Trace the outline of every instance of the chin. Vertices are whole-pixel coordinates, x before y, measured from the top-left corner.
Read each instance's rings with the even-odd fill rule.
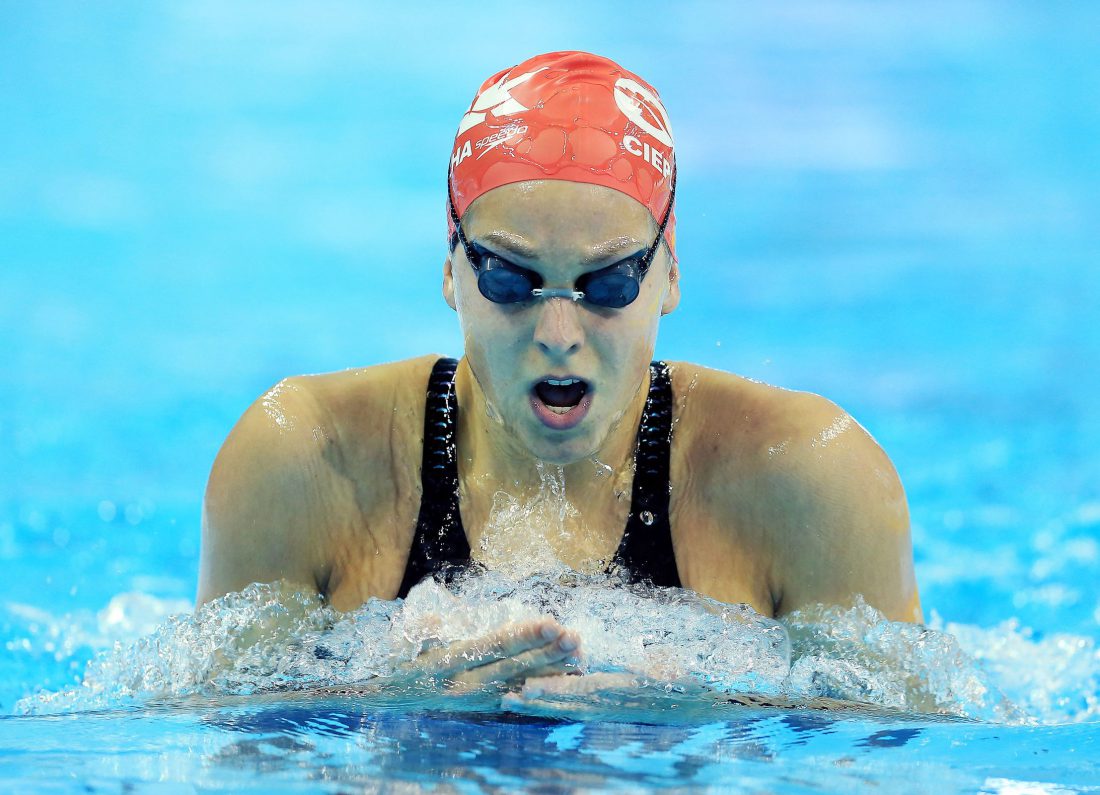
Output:
[[[530,452],[540,460],[558,466],[567,466],[582,460],[591,458],[596,455],[599,449],[599,442],[594,438],[595,434],[589,432],[573,437],[556,441],[541,434],[528,445]]]

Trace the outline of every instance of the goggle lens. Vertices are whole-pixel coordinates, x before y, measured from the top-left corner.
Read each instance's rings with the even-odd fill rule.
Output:
[[[637,297],[640,291],[639,279],[631,270],[621,265],[618,269],[607,272],[598,272],[582,280],[577,288],[583,291],[587,302],[603,307],[612,308],[622,308],[632,303]]]
[[[478,277],[478,287],[483,296],[494,303],[503,304],[521,302],[532,298],[532,290],[538,286],[526,272],[502,263],[494,266],[490,265],[482,265]]]

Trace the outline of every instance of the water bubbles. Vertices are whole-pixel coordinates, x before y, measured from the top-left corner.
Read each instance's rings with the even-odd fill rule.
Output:
[[[1100,715],[1100,651],[1092,638],[1062,633],[1036,637],[1030,629],[1021,628],[1014,618],[990,628],[944,623],[934,614],[932,624],[937,629],[948,634],[995,679],[998,685],[1027,715],[1044,723],[1061,723],[1094,720]]]
[[[686,390],[676,398],[677,404],[677,410],[673,412],[673,417],[670,430],[671,435],[675,433],[676,428],[684,414],[691,393],[696,389],[699,379],[699,373],[694,371]]]
[[[643,524],[649,526],[653,525],[655,521],[655,517],[652,511],[644,510],[640,513],[639,517]]]
[[[150,633],[130,644],[116,642],[113,649],[90,662],[79,687],[24,699],[15,708],[22,713],[49,713],[120,706],[149,699],[206,693],[245,694],[266,690],[295,688],[334,680],[333,669],[339,662],[321,661],[313,655],[316,638],[328,630],[327,644],[339,646],[342,636],[336,614],[322,604],[319,596],[298,593],[290,586],[283,583],[251,586],[208,603],[195,612],[171,615]],[[149,633],[148,621],[157,601],[143,594],[117,596],[98,618],[98,630],[125,640],[138,627]],[[389,647],[360,643],[354,667],[347,665],[358,679],[375,662],[372,650],[388,657]]]
[[[614,474],[613,468],[609,465],[602,462],[597,457],[592,457],[591,460],[595,470],[595,474],[597,478],[610,477]]]
[[[445,643],[479,637],[507,624],[550,616],[581,637],[582,658],[580,669],[585,673],[627,671],[665,682],[685,681],[723,692],[775,692],[780,688],[789,668],[789,645],[786,632],[778,622],[758,615],[746,606],[727,605],[680,589],[640,586],[618,587],[612,575],[585,575],[560,567],[557,571],[515,580],[493,572],[474,572],[446,586],[433,582],[423,583],[411,592],[399,620],[410,639],[426,637],[419,628],[427,617],[437,617],[431,636]]]
[[[294,430],[298,419],[297,416],[287,410],[283,396],[284,392],[297,392],[301,390],[288,380],[285,379],[277,384],[261,397],[260,404],[264,412],[273,423],[283,432]]]
[[[119,595],[76,636],[74,622],[26,610],[17,614],[35,643],[7,643],[9,653],[46,653],[72,659],[74,644],[109,650],[90,663],[79,686],[22,700],[17,712],[44,713],[117,707],[162,698],[373,686],[372,682],[407,682],[407,664],[424,650],[481,638],[511,623],[551,618],[582,639],[576,673],[638,677],[642,685],[691,698],[751,694],[802,701],[823,696],[911,712],[936,713],[1003,722],[1026,719],[1002,692],[1022,705],[1029,716],[1045,721],[1089,720],[1100,714],[1100,653],[1091,639],[1063,634],[1037,639],[1013,624],[986,630],[962,626],[925,626],[889,621],[860,599],[850,608],[817,606],[801,610],[778,621],[759,615],[746,605],[730,605],[681,589],[624,584],[617,574],[584,574],[561,565],[522,577],[473,568],[444,583],[428,580],[414,587],[405,601],[371,600],[352,613],[337,613],[315,594],[300,593],[290,584],[254,585],[211,602],[194,611],[138,593]]]
[[[847,431],[853,426],[854,422],[849,415],[843,414],[834,418],[832,422],[811,439],[810,444],[812,448],[823,448],[827,446]]]
[[[588,548],[590,539],[585,527],[576,523],[580,513],[566,497],[564,468],[539,461],[535,463],[539,478],[538,492],[528,497],[519,497],[500,490],[495,493],[488,520],[478,540],[478,560],[490,568],[520,577],[539,571],[553,570],[560,567],[563,550],[576,547],[582,555],[592,558],[597,556]]]
[[[859,597],[852,608],[818,606],[797,611],[782,619],[790,634],[795,662],[790,672],[789,693],[803,697],[829,697],[861,702],[912,712],[936,713],[1007,722],[1021,722],[1025,716],[999,691],[987,673],[963,651],[956,639],[950,635],[916,624],[890,621]]]

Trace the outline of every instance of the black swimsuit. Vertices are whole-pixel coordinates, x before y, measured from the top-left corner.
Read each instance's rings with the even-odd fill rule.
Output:
[[[436,362],[430,377],[427,392],[421,477],[423,494],[415,535],[398,597],[402,598],[425,577],[470,565],[470,549],[460,516],[455,435],[458,406],[455,398],[454,375],[458,361],[444,357]],[[649,582],[661,586],[680,586],[672,542],[669,518],[669,463],[672,427],[672,400],[671,381],[666,363],[652,362],[650,387],[639,427],[631,507],[626,529],[611,566],[623,568],[630,582]]]

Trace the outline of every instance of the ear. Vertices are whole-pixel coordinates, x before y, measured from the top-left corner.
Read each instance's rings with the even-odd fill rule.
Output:
[[[446,302],[452,309],[457,310],[455,298],[455,289],[452,265],[452,257],[448,256],[445,260],[443,268],[443,276],[442,293]]]
[[[673,311],[678,305],[680,300],[680,276],[678,263],[672,259],[670,266],[668,275],[669,283],[668,290],[662,305],[662,315],[666,315]]]

